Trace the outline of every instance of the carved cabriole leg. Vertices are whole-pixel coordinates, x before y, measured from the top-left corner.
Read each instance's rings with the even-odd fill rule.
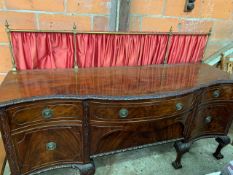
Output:
[[[93,162],[92,160],[92,162],[85,164],[81,165],[83,164],[80,164],[74,165],[74,168],[78,169],[80,171],[80,175],[94,175],[95,171],[95,166]]]
[[[173,162],[172,163],[173,167],[176,169],[182,168],[181,161],[181,159],[183,155],[184,154],[189,151],[191,144],[190,142],[186,143],[185,143],[181,141],[176,141],[178,142],[175,142],[174,146],[176,150],[177,154],[176,160]]]
[[[4,111],[0,111],[1,132],[7,157],[8,162],[10,167],[11,173],[11,175],[18,175],[20,174],[20,170],[18,165],[16,161],[17,159],[16,153],[14,148],[13,146],[12,139],[10,133],[10,129],[9,127],[6,113]]]
[[[215,139],[219,144],[216,150],[213,154],[213,156],[217,159],[222,159],[224,157],[221,153],[222,148],[223,148],[228,144],[230,143],[230,137],[226,136],[221,136],[219,137],[218,137]]]

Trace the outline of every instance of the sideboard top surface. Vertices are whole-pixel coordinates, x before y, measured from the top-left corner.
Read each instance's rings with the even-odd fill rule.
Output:
[[[27,70],[14,72],[10,71],[3,82],[0,87],[0,106],[5,105],[9,103],[13,103],[24,100],[54,98],[63,98],[98,99],[110,99],[114,100],[133,99],[146,99],[149,97],[153,98],[171,95],[186,93],[189,91],[214,84],[223,83],[231,83],[233,82],[228,74],[220,70],[205,64],[177,64],[175,65],[155,65],[149,66],[127,67],[95,68],[78,69],[77,72],[73,69]]]

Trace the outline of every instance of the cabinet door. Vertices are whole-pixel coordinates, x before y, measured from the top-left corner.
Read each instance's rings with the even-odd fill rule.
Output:
[[[18,161],[21,168],[21,173],[23,174],[41,168],[61,163],[74,163],[81,162],[83,157],[82,148],[82,144],[81,127],[75,126],[69,127],[60,127],[48,128],[35,131],[22,133],[12,136],[17,155]]]
[[[233,115],[233,103],[210,103],[212,104],[201,105],[198,109],[197,115],[195,117],[191,127],[191,131],[190,138],[194,139],[195,138],[203,136],[214,135],[220,135],[227,134],[229,128],[232,121]]]

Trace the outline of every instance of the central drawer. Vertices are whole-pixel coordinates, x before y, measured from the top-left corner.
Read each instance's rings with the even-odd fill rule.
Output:
[[[20,128],[27,125],[36,125],[45,122],[64,120],[77,120],[82,121],[83,111],[82,101],[72,101],[54,100],[48,101],[50,100],[47,101],[40,101],[32,103],[24,103],[13,107],[9,107],[7,110],[7,114],[9,118],[10,126],[12,130]]]
[[[193,93],[188,95],[182,96],[174,98],[169,99],[165,99],[146,101],[131,101],[127,102],[123,101],[91,101],[90,104],[90,119],[94,121],[128,121],[148,119],[161,118],[159,117],[170,116],[180,114],[191,109],[194,101],[194,97]]]

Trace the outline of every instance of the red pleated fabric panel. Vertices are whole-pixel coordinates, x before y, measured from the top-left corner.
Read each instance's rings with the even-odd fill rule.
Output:
[[[63,33],[43,33],[21,32],[12,32],[11,35],[14,54],[17,70],[34,69],[40,69],[61,68],[72,68],[74,65],[74,59],[73,34]]]
[[[145,65],[158,64],[162,64],[165,56],[166,48],[168,40],[168,35],[128,35],[100,34],[77,34],[77,52],[78,66],[83,68],[90,67],[100,67],[123,66],[132,66]]]
[[[204,52],[208,37],[208,35],[172,35],[171,39],[171,43],[169,51],[167,63],[169,64],[184,63],[195,63],[201,61],[201,60],[203,57]]]
[[[77,34],[76,37],[77,54],[76,52],[78,66],[82,68],[93,67],[129,66],[136,66],[158,64],[162,64],[164,61],[168,44],[168,34],[127,34],[123,35],[117,34]],[[11,32],[12,43],[16,65],[18,70],[31,69],[69,68],[74,68],[74,50],[73,33],[55,33]],[[207,41],[208,35],[177,35],[175,34],[171,36],[171,42],[169,50],[167,63],[170,64],[198,62],[203,58],[204,51]]]

